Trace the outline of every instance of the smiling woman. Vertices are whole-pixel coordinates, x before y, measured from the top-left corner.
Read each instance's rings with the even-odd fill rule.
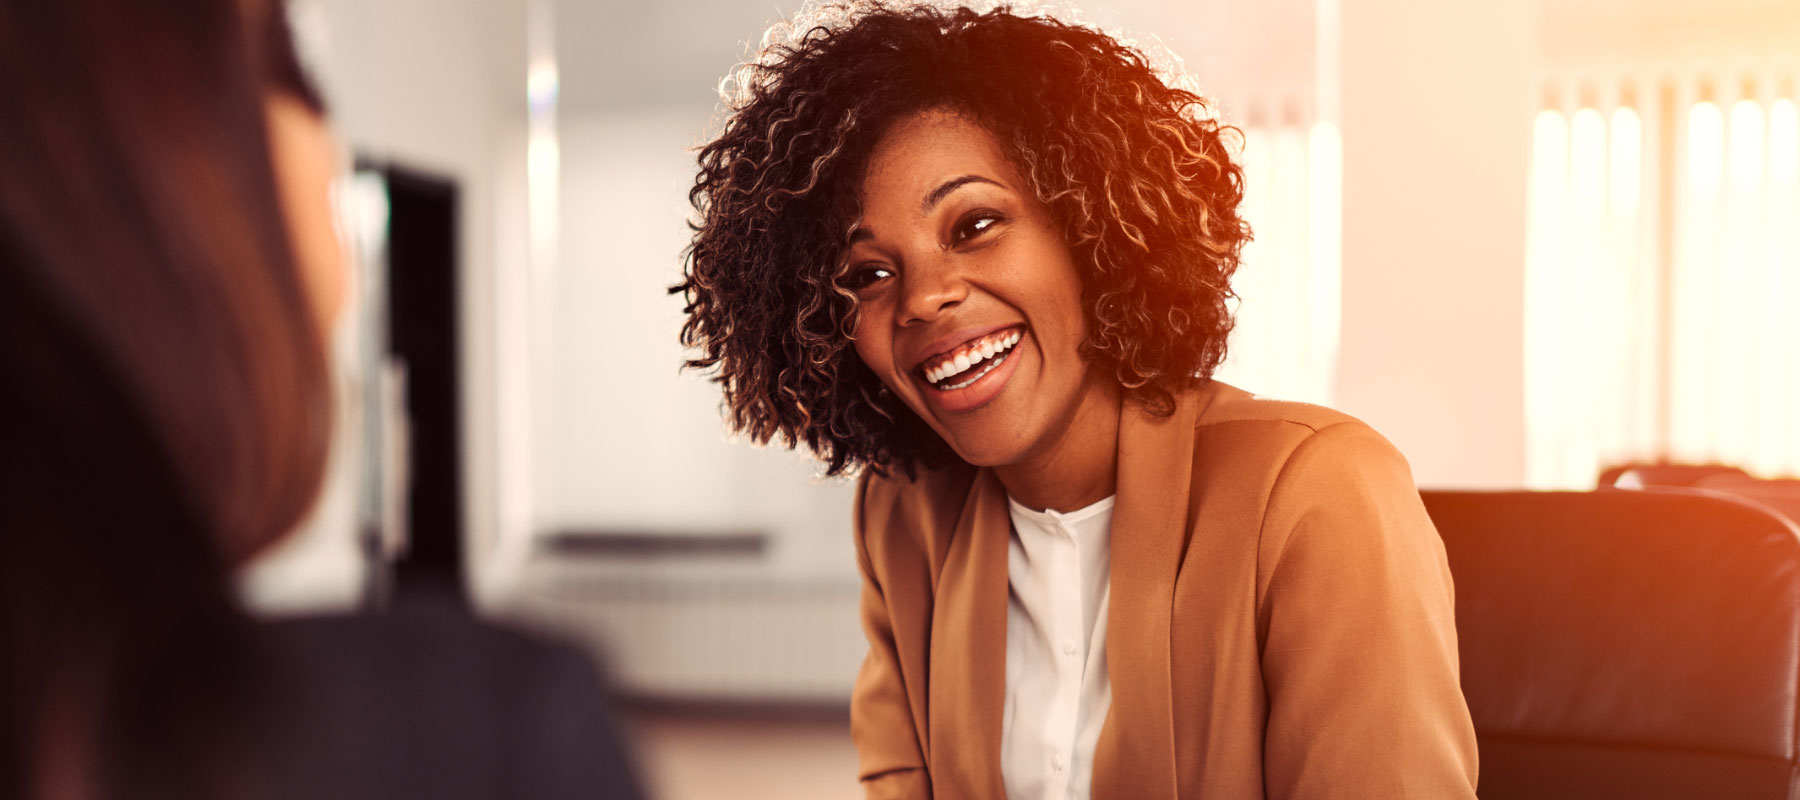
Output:
[[[712,370],[739,431],[810,448],[833,474],[861,471],[856,523],[869,650],[852,699],[852,728],[870,797],[1473,797],[1476,768],[1473,731],[1458,685],[1451,591],[1443,550],[1398,452],[1361,422],[1323,408],[1261,399],[1211,380],[1231,327],[1229,282],[1250,232],[1237,215],[1243,177],[1203,100],[1157,73],[1141,53],[1091,29],[1009,11],[829,4],[772,33],[758,59],[737,71],[725,129],[703,149],[692,197],[698,213],[683,284],[692,367]]]
[[[1220,363],[1230,328],[1229,280],[1249,231],[1237,214],[1242,175],[1200,97],[1161,82],[1141,54],[1093,30],[1002,12],[826,5],[782,27],[792,41],[777,41],[735,74],[727,128],[701,151],[701,174],[691,194],[701,217],[682,291],[691,302],[683,340],[702,351],[689,365],[718,370],[735,426],[761,441],[780,438],[812,448],[835,475],[871,465],[881,471],[950,464],[958,455],[849,351],[866,260],[848,261],[845,246],[868,235],[865,178],[874,179],[873,152],[900,122],[937,110],[983,130],[987,155],[1015,176],[1004,188],[1035,201],[1084,275],[1081,314],[1091,331],[1082,349],[1158,414],[1172,410],[1174,395]],[[943,186],[947,174],[906,202],[919,206],[938,189],[937,206],[963,184]],[[921,131],[913,150],[957,138],[954,131]]]
[[[1079,455],[1096,466],[1110,462],[1109,422],[1116,421],[1120,384],[1080,354],[1085,335],[1080,271],[1052,213],[1014,167],[993,135],[968,117],[941,109],[913,114],[894,124],[875,146],[859,191],[861,217],[851,235],[846,282],[858,296],[853,348],[861,363],[964,460],[1020,473],[1012,495],[1027,505],[1080,507],[1110,494],[1110,475],[1088,474],[1083,487],[1038,486],[1024,474],[1049,459]]]

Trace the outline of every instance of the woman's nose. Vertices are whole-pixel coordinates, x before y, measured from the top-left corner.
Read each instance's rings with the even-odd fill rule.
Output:
[[[937,316],[954,307],[966,299],[969,291],[967,283],[951,260],[938,256],[930,259],[915,260],[913,268],[902,272],[901,278],[900,319],[902,324],[932,322]]]

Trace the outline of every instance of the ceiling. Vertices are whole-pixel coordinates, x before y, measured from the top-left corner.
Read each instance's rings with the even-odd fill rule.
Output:
[[[771,24],[798,10],[804,0],[549,0],[555,4],[557,53],[561,77],[561,107],[568,113],[613,113],[655,108],[713,108],[719,82]],[[1308,85],[1312,77],[1313,0],[1074,0],[1088,21],[1109,29],[1155,34],[1182,58],[1208,94],[1252,80],[1265,86]],[[1800,1],[1780,0],[1539,0],[1540,28],[1546,41],[1585,43],[1613,37],[1676,36],[1703,28],[1728,37],[1732,30],[1800,32]],[[1069,5],[1072,0],[1049,0],[1053,9]]]
[[[616,0],[557,0],[555,45],[561,81],[560,106],[568,112],[601,112],[672,106],[711,106],[717,102],[718,81],[744,56],[746,43],[758,40],[767,26],[799,8],[799,0],[665,0],[661,2],[620,2]]]
[[[657,2],[621,2],[617,0],[555,0],[555,43],[561,79],[561,107],[570,113],[627,111],[659,107],[712,107],[718,101],[717,86],[729,70],[748,55],[748,46],[759,43],[766,28],[798,10],[804,0],[661,0]],[[1311,76],[1311,0],[1263,0],[1257,2],[1142,0],[1052,0],[1048,3],[1013,2],[1014,7],[1047,6],[1066,18],[1068,5],[1079,7],[1081,21],[1144,39],[1159,38],[1198,75],[1233,73],[1216,54],[1243,38],[1245,25],[1261,27],[1256,38],[1266,44],[1274,38],[1294,39],[1294,47],[1260,47],[1256,55],[1262,70],[1287,68],[1297,75]],[[1301,58],[1279,58],[1283,51]]]

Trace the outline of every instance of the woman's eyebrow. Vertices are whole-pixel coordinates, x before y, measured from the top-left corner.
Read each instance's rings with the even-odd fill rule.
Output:
[[[991,179],[971,174],[950,179],[939,185],[926,195],[921,204],[920,210],[922,214],[927,214],[939,203],[952,192],[965,185],[972,183],[985,183],[1005,188],[999,183]]]
[[[973,183],[985,183],[1005,189],[1004,185],[992,179],[977,175],[969,174],[950,179],[942,183],[926,195],[921,204],[921,214],[927,214],[950,194],[962,186]],[[846,244],[851,245],[876,237],[874,233],[859,222],[849,233],[846,239]]]

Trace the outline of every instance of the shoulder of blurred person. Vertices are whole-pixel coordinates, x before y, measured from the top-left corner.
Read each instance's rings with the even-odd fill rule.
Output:
[[[641,797],[623,730],[593,661],[577,650],[446,609],[407,609],[385,614],[302,618],[271,622],[262,627],[270,661],[269,797],[275,798],[620,798]]]

